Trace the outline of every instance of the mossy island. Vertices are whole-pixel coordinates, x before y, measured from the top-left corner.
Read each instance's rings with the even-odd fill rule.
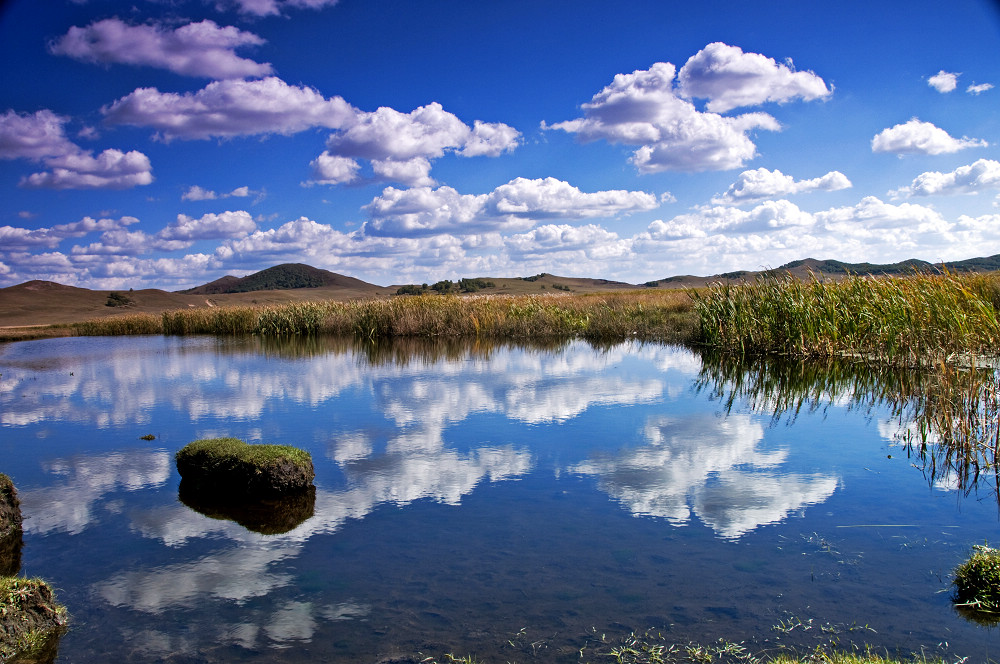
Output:
[[[198,440],[188,444],[175,454],[176,464],[187,490],[232,499],[267,499],[306,491],[311,487],[315,474],[311,454],[294,446],[265,444],[249,444],[237,438],[226,437]]]
[[[1000,550],[982,545],[975,545],[969,558],[954,570],[954,584],[956,588],[954,599],[956,607],[963,616],[982,624],[995,624],[1000,622]]]

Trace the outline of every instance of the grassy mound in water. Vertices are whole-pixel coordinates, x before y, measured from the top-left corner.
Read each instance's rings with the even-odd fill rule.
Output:
[[[261,498],[278,496],[308,489],[315,476],[312,460],[308,452],[291,446],[283,445],[249,444],[234,437],[196,440],[180,450],[175,457],[178,471],[190,489],[210,494],[236,497]]]
[[[954,582],[956,589],[955,600],[957,606],[979,613],[988,614],[1000,619],[1000,550],[976,544],[970,557],[955,569]]]
[[[60,633],[67,623],[67,613],[65,608],[57,603],[50,587],[43,580],[14,577],[0,577],[0,661],[6,662],[16,657],[35,657],[55,644],[54,638]]]

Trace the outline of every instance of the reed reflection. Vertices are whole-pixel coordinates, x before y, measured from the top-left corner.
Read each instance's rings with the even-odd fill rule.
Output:
[[[903,446],[907,454],[921,462],[925,475],[932,486],[957,490],[967,495],[985,487],[998,501],[997,462],[1000,451],[1000,373],[996,367],[941,365],[925,369],[899,368],[877,363],[833,359],[810,361],[791,361],[774,357],[747,357],[700,349],[702,367],[695,388],[721,400],[727,414],[738,404],[747,403],[751,409],[768,415],[776,422],[786,418],[793,421],[800,413],[818,411],[835,404],[872,413],[888,413],[887,421],[879,427],[883,434]]]

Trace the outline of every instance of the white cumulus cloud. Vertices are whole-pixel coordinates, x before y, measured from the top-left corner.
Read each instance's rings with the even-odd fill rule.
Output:
[[[397,182],[409,186],[430,186],[436,183],[430,176],[431,159],[439,158],[450,152],[463,156],[496,156],[514,150],[520,143],[521,133],[506,124],[476,121],[471,128],[453,114],[444,110],[441,104],[435,102],[404,113],[385,106],[372,112],[358,113],[351,123],[329,138],[324,152],[312,164],[315,178],[312,183],[333,184],[351,182],[359,178],[360,159],[370,160],[374,175],[373,180]]]
[[[187,24],[172,30],[159,25],[129,25],[116,17],[95,22],[85,27],[72,26],[66,34],[49,45],[50,52],[87,62],[103,64],[117,63],[162,68],[181,75],[223,79],[267,76],[273,72],[270,64],[257,62],[237,56],[234,51],[240,47],[261,45],[265,41],[258,36],[231,26],[221,27],[211,20]]]
[[[713,205],[736,204],[759,201],[764,199],[814,191],[834,191],[849,188],[853,185],[844,174],[838,171],[832,171],[821,177],[798,181],[776,169],[772,171],[764,168],[741,172],[736,181],[722,194],[714,197],[711,201]]]
[[[952,153],[969,148],[989,146],[987,141],[965,137],[956,139],[940,128],[929,122],[923,122],[915,117],[907,122],[885,129],[874,137],[871,142],[872,152],[886,152],[899,155],[912,154],[934,155]]]
[[[941,93],[947,93],[956,90],[959,73],[952,73],[941,70],[938,73],[928,78],[928,85]]]
[[[50,170],[32,174],[21,180],[20,186],[27,188],[65,189],[123,189],[150,184],[153,180],[150,161],[146,155],[137,151],[130,151],[126,153],[116,149],[108,149],[95,156],[90,152],[79,151],[62,156],[47,159],[46,164]]]
[[[756,147],[747,134],[754,129],[779,130],[781,125],[769,114],[753,113],[730,117],[708,112],[699,112],[692,103],[680,97],[674,83],[676,69],[673,64],[660,62],[645,70],[616,75],[613,81],[582,106],[584,117],[551,125],[542,122],[543,129],[557,129],[576,134],[581,141],[605,140],[612,143],[639,146],[630,159],[640,172],[727,170],[740,167],[756,155]]]
[[[933,171],[925,172],[917,176],[910,185],[890,192],[890,196],[896,198],[901,197],[976,193],[981,190],[1000,188],[1000,162],[988,159],[980,159],[970,165],[962,166],[948,173]]]
[[[982,93],[994,88],[994,85],[989,83],[985,83],[981,84],[976,84],[970,85],[966,88],[966,92],[977,96]]]
[[[0,159],[26,159],[42,162],[49,170],[32,174],[21,179],[19,186],[27,188],[72,189],[121,189],[150,184],[153,180],[150,161],[146,155],[137,151],[124,152],[116,149],[106,149],[95,157],[92,151],[86,151],[66,138],[63,125],[69,120],[46,109],[30,114],[20,114],[11,110],[0,116]]]
[[[655,195],[639,191],[614,190],[586,193],[568,183],[551,177],[543,179],[517,178],[487,194],[476,195],[462,194],[450,187],[417,187],[405,190],[388,187],[365,208],[372,217],[366,224],[366,232],[381,235],[413,236],[446,233],[461,234],[491,230],[529,230],[538,220],[557,219],[580,219],[616,215],[656,208],[659,204]]]
[[[193,185],[181,195],[181,200],[193,201],[214,200],[228,198],[244,198],[250,196],[251,193],[260,193],[254,192],[247,186],[238,187],[227,193],[220,194],[212,190],[207,190],[197,185]]]
[[[303,86],[291,86],[275,76],[253,81],[231,80],[215,81],[195,93],[162,93],[155,88],[140,88],[102,109],[106,122],[113,125],[134,125],[154,128],[163,140],[180,139],[189,140],[267,134],[291,134],[315,127],[339,128],[354,121],[356,110],[339,96],[328,99],[314,89]]]
[[[338,0],[230,0],[229,2],[221,1],[216,3],[220,10],[233,5],[241,13],[259,17],[281,15],[287,9],[312,9],[316,10],[337,4]]]
[[[783,103],[796,99],[811,100],[829,97],[832,93],[822,78],[811,72],[795,71],[791,64],[779,64],[773,59],[757,53],[745,53],[738,47],[716,42],[708,45],[688,60],[678,73],[679,91],[683,97],[708,99],[707,110],[722,113],[737,107],[754,106],[767,102]]]

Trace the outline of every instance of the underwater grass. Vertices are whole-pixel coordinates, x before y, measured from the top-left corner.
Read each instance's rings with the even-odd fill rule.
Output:
[[[952,274],[946,273],[891,277],[850,276],[840,281],[821,280],[814,276],[809,280],[800,280],[788,275],[765,275],[753,282],[717,284],[707,290],[691,293],[699,320],[699,341],[708,345],[733,351],[757,354],[776,353],[799,357],[858,356],[891,363],[913,365],[941,361],[956,362],[969,355],[994,355],[1000,343],[1000,325],[997,316],[1000,277],[995,274]]]

